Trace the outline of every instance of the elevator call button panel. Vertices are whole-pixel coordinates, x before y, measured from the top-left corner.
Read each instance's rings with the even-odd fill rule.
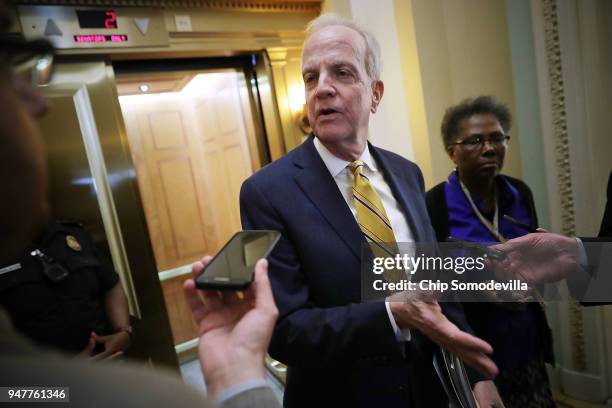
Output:
[[[56,48],[62,49],[166,46],[170,43],[162,10],[138,8],[106,7],[108,8],[72,6],[18,6],[18,13],[25,39],[47,38]]]

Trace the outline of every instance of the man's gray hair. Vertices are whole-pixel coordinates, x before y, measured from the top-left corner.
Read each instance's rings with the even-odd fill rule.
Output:
[[[360,34],[365,41],[366,45],[365,66],[367,73],[372,80],[379,80],[382,69],[381,53],[379,43],[373,35],[358,24],[352,21],[340,17],[333,12],[328,14],[324,14],[309,22],[306,31],[306,39],[316,32],[326,27],[335,26],[343,26],[351,29]]]

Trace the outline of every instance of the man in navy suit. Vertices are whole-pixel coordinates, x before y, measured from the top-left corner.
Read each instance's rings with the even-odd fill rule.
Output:
[[[360,302],[361,247],[366,241],[358,223],[352,189],[354,176],[347,166],[358,159],[363,163],[363,173],[381,200],[397,242],[436,241],[425,206],[423,176],[415,164],[393,153],[375,147],[367,142],[369,116],[376,112],[384,92],[384,86],[380,78],[380,50],[374,38],[354,24],[325,14],[310,23],[304,48],[302,66],[309,120],[314,132],[301,146],[261,170],[244,182],[240,197],[242,224],[245,229],[271,229],[280,231],[283,237],[268,259],[271,282],[280,315],[269,350],[272,356],[289,366],[284,401],[286,407],[316,406],[429,407],[448,406],[432,367],[430,342],[423,335],[445,347],[471,365],[492,376],[497,369],[487,355],[492,350],[485,342],[461,331],[443,315],[437,302]]]

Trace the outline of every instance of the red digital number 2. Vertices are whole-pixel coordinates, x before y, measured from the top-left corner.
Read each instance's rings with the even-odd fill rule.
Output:
[[[105,19],[105,28],[108,29],[115,29],[117,28],[116,17],[116,13],[113,11],[106,11],[105,15],[109,17]]]

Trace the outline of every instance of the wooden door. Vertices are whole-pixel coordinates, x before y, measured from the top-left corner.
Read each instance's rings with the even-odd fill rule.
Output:
[[[180,91],[121,96],[120,100],[150,234],[176,344],[181,344],[195,337],[195,329],[183,298],[181,286],[190,264],[206,254],[215,254],[236,231],[241,230],[238,197],[241,184],[260,164],[252,162],[248,132],[253,127],[248,123],[250,116],[245,111],[239,88],[241,73],[233,71],[194,74]]]

